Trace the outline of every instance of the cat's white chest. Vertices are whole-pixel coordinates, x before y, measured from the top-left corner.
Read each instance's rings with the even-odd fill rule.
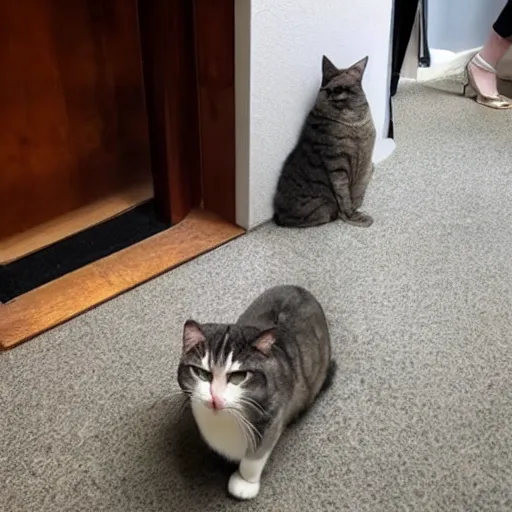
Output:
[[[239,461],[245,456],[248,447],[246,435],[240,427],[237,421],[233,415],[226,411],[215,411],[206,407],[202,404],[192,403],[192,410],[194,417],[203,438],[210,447],[217,452],[227,458],[234,461]]]

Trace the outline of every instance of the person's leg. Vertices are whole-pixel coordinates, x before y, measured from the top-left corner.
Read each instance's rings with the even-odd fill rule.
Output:
[[[508,0],[506,5],[503,9],[493,26],[494,31],[501,37],[504,39],[510,39],[512,36],[512,1]]]
[[[482,95],[490,97],[498,97],[496,74],[496,66],[511,46],[511,42],[508,38],[512,37],[512,0],[509,0],[493,26],[493,29],[481,51],[473,58],[468,67],[472,76],[473,81]]]

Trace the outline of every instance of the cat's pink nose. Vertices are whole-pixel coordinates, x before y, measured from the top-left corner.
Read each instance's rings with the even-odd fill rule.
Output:
[[[214,395],[212,395],[211,400],[209,403],[209,405],[212,409],[217,410],[222,410],[224,405],[222,399]]]

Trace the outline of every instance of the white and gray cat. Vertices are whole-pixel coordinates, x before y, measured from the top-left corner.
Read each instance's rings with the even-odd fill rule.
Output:
[[[371,216],[359,210],[363,202],[366,190],[373,173],[372,159],[376,133],[369,105],[361,84],[368,58],[363,59],[346,69],[339,69],[324,55],[322,66],[322,81],[315,105],[309,113],[298,141],[283,165],[274,200],[274,220],[279,226],[294,227],[311,227],[340,219],[350,224],[366,227],[374,222]]]
[[[239,462],[238,470],[230,476],[228,487],[229,493],[238,499],[252,499],[259,493],[262,472],[271,453],[287,425],[310,407],[318,396],[330,383],[335,366],[331,358],[331,346],[327,323],[322,307],[312,294],[303,288],[292,286],[278,286],[268,290],[258,297],[240,317],[235,324],[200,324],[189,319],[184,326],[182,356],[178,371],[179,385],[190,401],[192,412],[204,441],[215,451],[231,461]]]

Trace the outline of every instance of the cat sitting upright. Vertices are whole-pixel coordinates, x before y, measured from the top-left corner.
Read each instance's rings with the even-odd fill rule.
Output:
[[[215,451],[230,460],[240,462],[238,470],[230,477],[228,488],[230,494],[239,499],[252,499],[259,493],[261,474],[270,455],[286,426],[309,407],[330,382],[335,365],[331,358],[331,346],[327,322],[321,306],[310,292],[295,286],[278,286],[268,290],[258,297],[241,316],[235,324],[199,324],[189,319],[184,326],[182,356],[178,370],[178,382],[185,395],[189,397],[193,415],[203,439]]]
[[[373,173],[372,157],[376,134],[368,102],[362,87],[362,80],[368,56],[346,69],[339,69],[324,55],[322,64],[323,72],[321,87],[315,104],[308,116],[297,144],[284,163],[274,199],[274,220],[279,226],[296,227],[306,227],[315,226],[339,219],[354,225],[369,227],[373,222],[372,217],[360,211],[366,190]]]

